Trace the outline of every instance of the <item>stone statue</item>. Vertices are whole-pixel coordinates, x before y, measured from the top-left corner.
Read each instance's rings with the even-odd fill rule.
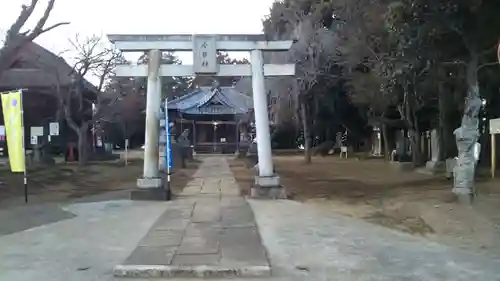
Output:
[[[189,134],[189,129],[185,129],[178,138],[177,141],[181,146],[188,146],[190,145]]]
[[[183,159],[187,159],[191,160],[193,159],[193,155],[191,147],[191,143],[189,139],[189,133],[190,133],[189,129],[185,129],[178,138],[177,141],[180,147]],[[183,167],[185,167],[185,164],[183,164]]]
[[[479,97],[479,88],[477,84],[470,88],[468,97],[466,99],[464,113],[462,120],[461,126],[454,131],[458,150],[458,157],[454,173],[454,184],[453,191],[458,197],[473,199],[475,193],[474,188],[474,181],[475,169],[477,161],[474,154],[474,147],[479,138],[479,132],[478,130],[479,120],[478,116],[482,103]]]
[[[237,123],[238,137],[239,137],[237,149],[236,154],[238,157],[246,155],[247,151],[252,140],[251,135],[251,124],[253,117],[252,112],[250,111]]]

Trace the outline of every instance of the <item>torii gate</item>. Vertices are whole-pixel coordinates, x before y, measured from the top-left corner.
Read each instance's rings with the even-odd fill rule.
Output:
[[[272,158],[267,99],[264,83],[264,76],[290,76],[295,75],[295,64],[263,64],[262,51],[288,51],[291,47],[294,41],[267,41],[264,35],[258,35],[108,35],[108,39],[122,52],[149,52],[149,58],[148,65],[118,65],[116,71],[116,76],[127,77],[147,77],[146,128],[143,177],[137,180],[138,189],[131,193],[132,199],[168,200],[170,196],[169,187],[163,188],[163,181],[159,176],[159,125],[161,98],[161,77],[168,76],[192,76],[199,75],[222,76],[252,76],[253,100],[256,125],[259,170],[255,180],[258,195],[266,195],[280,185],[279,177],[274,172]],[[217,51],[249,51],[251,55],[251,65],[217,65]],[[161,65],[161,51],[193,51],[193,65]]]

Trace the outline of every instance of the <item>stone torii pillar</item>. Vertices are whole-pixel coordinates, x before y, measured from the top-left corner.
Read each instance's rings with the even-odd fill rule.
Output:
[[[169,192],[168,187],[164,190],[162,181],[159,177],[159,154],[158,150],[159,128],[159,113],[161,102],[161,85],[160,78],[166,76],[193,76],[198,75],[221,76],[252,76],[253,99],[255,116],[259,167],[258,175],[255,179],[256,187],[252,193],[256,196],[265,196],[270,195],[274,197],[275,187],[280,187],[280,181],[278,176],[274,174],[271,147],[267,99],[264,82],[265,76],[295,76],[295,64],[264,64],[262,51],[288,51],[291,47],[294,41],[267,41],[264,35],[257,35],[108,35],[108,39],[122,52],[149,52],[151,58],[148,65],[117,65],[116,76],[127,77],[148,77],[146,120],[146,134],[143,178],[138,180],[138,190],[132,193],[132,198],[143,199],[167,199]],[[242,51],[251,52],[251,65],[218,65],[217,60],[217,51]],[[161,51],[193,51],[193,65],[160,65]]]

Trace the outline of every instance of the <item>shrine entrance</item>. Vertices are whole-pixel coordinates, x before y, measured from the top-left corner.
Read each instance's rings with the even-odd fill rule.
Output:
[[[288,51],[293,44],[293,40],[281,41],[268,41],[265,35],[135,35],[122,35],[108,35],[108,39],[114,44],[115,48],[124,52],[148,52],[148,65],[117,65],[115,75],[119,77],[147,77],[146,128],[143,175],[137,183],[139,189],[132,192],[132,197],[146,196],[157,196],[153,194],[161,193],[161,197],[169,194],[168,190],[164,192],[163,182],[159,172],[159,133],[160,129],[161,81],[161,76],[194,76],[198,75],[215,76],[252,76],[252,84],[259,166],[259,172],[256,178],[256,186],[268,188],[265,191],[281,187],[278,176],[274,173],[272,158],[270,132],[268,114],[268,107],[264,81],[265,76],[295,76],[295,64],[264,64],[263,51]],[[251,65],[218,65],[217,60],[217,51],[239,51],[250,52]],[[161,55],[162,51],[193,51],[193,65],[161,65]],[[190,108],[198,110],[205,108],[212,110],[225,109],[216,105],[210,106],[202,106],[208,102],[202,99],[203,103],[192,103]],[[217,128],[214,135],[216,139],[212,144],[217,144]],[[223,103],[230,104],[227,100]]]
[[[238,121],[253,108],[253,100],[248,96],[239,92],[232,87],[218,87],[201,87],[186,95],[182,96],[178,99],[168,102],[169,119],[174,121],[176,130],[182,133],[185,129],[189,129],[189,137],[196,153],[234,153],[238,146]]]

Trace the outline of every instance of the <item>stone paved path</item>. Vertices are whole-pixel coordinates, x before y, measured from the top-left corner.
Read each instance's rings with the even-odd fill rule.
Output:
[[[239,190],[225,157],[206,157],[200,166],[192,181],[188,183],[181,195],[173,201],[167,211],[159,218],[151,229],[124,263],[115,267],[114,272],[115,277],[131,277],[144,278],[167,277],[201,277],[270,276],[269,262],[258,231],[251,208],[244,198],[239,195]]]

